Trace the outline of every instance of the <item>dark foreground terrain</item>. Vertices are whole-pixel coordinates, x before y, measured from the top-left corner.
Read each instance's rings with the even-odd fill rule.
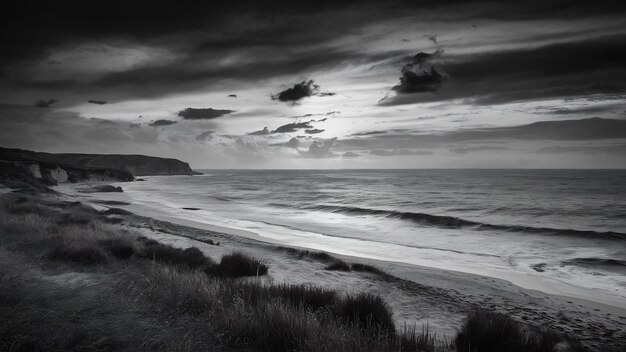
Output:
[[[0,316],[0,351],[11,351],[271,351],[528,351],[587,350],[571,338],[516,322],[507,316],[479,309],[472,310],[455,336],[441,339],[420,327],[395,326],[390,306],[379,296],[365,292],[349,294],[314,286],[269,283],[260,279],[272,269],[264,260],[235,252],[223,254],[219,261],[214,261],[197,248],[176,248],[142,236],[125,225],[134,215],[118,207],[98,211],[79,202],[68,202],[54,195],[30,195],[7,193],[0,196]],[[324,270],[354,270],[386,275],[372,267],[347,264],[324,253],[308,252],[299,254],[329,262]],[[211,246],[220,246],[218,242],[205,239]]]

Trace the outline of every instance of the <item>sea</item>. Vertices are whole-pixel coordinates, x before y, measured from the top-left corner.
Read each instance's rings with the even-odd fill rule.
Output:
[[[488,170],[430,169],[426,170],[200,170],[204,175],[144,177],[145,182],[123,183],[124,195],[132,203],[154,208],[176,217],[253,233],[259,240],[341,254],[431,267],[505,279],[523,287],[558,294],[586,297],[594,296],[615,304],[626,304],[626,170]]]

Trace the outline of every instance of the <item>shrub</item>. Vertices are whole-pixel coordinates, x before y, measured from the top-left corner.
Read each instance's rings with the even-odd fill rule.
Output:
[[[101,212],[102,214],[107,215],[131,215],[132,213],[124,209],[118,208],[110,208],[106,210]]]
[[[396,341],[400,351],[439,351],[438,346],[443,344],[437,340],[436,335],[430,333],[428,326],[422,328],[421,333],[418,333],[415,327],[408,327],[405,325],[397,336]]]
[[[100,241],[99,243],[108,251],[115,257],[119,259],[127,259],[131,257],[136,251],[135,246],[129,240],[122,238],[118,237]]]
[[[266,274],[268,270],[267,266],[256,259],[241,253],[235,253],[223,256],[219,264],[217,265],[211,266],[206,269],[207,274],[223,277],[227,277],[234,278],[248,276],[261,276]]]
[[[269,286],[269,292],[271,296],[277,296],[282,298],[286,301],[296,305],[301,305],[305,308],[311,310],[318,310],[322,308],[331,307],[334,305],[337,299],[337,294],[335,291],[326,289],[319,287],[307,285],[294,285],[281,284]]]
[[[309,258],[323,262],[327,262],[334,259],[332,256],[325,252],[315,252],[307,250],[293,248],[287,247],[279,247],[279,249],[285,251],[289,254],[301,258],[305,257]]]
[[[95,193],[114,192],[123,192],[122,188],[118,186],[106,185],[97,185],[89,188],[85,188],[81,190],[81,192],[86,193]]]
[[[212,264],[210,258],[206,257],[197,247],[191,247],[184,250],[156,242],[156,244],[147,244],[150,240],[146,241],[147,246],[145,248],[142,256],[145,258],[173,265],[177,265],[189,268],[199,268],[203,266]]]
[[[59,244],[50,250],[46,258],[53,260],[55,260],[86,265],[95,265],[107,263],[107,257],[99,248],[91,247],[81,247]]]
[[[375,266],[364,264],[359,263],[355,263],[351,265],[351,267],[353,271],[362,272],[366,272],[371,273],[384,275],[386,273],[381,270],[375,267]]]
[[[395,335],[395,327],[392,316],[392,312],[389,306],[380,296],[367,293],[360,293],[356,295],[348,295],[338,302],[335,307],[335,311],[338,316],[348,323],[357,325],[357,326],[367,330],[372,330],[379,334],[388,335]]]
[[[351,270],[350,265],[345,262],[341,260],[336,259],[336,260],[325,267],[325,270],[336,271],[346,271],[346,272]]]
[[[252,323],[252,331],[251,342],[259,351],[276,352],[281,352],[298,351],[302,350],[310,330],[308,317],[303,313],[276,303],[271,303],[260,306],[253,310]]]
[[[463,325],[455,337],[455,343],[459,352],[497,352],[501,351],[520,352],[549,352],[556,351],[556,346],[559,341],[558,336],[549,332],[537,329],[532,329],[512,320],[510,316],[485,310],[478,309],[468,313]]]

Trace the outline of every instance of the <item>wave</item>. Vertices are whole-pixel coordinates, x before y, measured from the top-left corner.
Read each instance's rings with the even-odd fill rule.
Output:
[[[613,259],[607,258],[598,258],[592,257],[590,258],[576,258],[564,261],[563,260],[563,264],[569,265],[592,266],[600,266],[621,267],[626,268],[626,260]]]
[[[336,213],[351,215],[364,215],[381,216],[387,218],[405,220],[425,225],[451,229],[470,228],[478,230],[496,230],[509,232],[530,233],[557,235],[561,235],[608,238],[622,240],[626,239],[626,234],[611,231],[603,232],[587,230],[563,229],[514,225],[505,225],[484,223],[451,216],[429,214],[425,213],[406,212],[391,210],[387,210],[364,208],[350,206],[330,205],[317,205],[302,207],[302,209],[318,211],[325,211]]]

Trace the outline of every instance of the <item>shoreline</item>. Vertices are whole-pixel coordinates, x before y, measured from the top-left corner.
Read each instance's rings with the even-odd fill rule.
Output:
[[[170,222],[185,226],[225,233],[279,246],[287,246],[328,252],[341,257],[372,261],[382,266],[386,263],[414,268],[419,271],[440,270],[457,274],[461,276],[472,276],[499,280],[530,291],[535,291],[541,294],[560,296],[615,308],[621,310],[620,315],[626,315],[626,297],[608,295],[603,292],[576,286],[556,280],[547,282],[540,274],[489,269],[461,268],[457,265],[432,265],[396,260],[375,255],[369,255],[352,250],[347,250],[348,247],[336,247],[310,242],[304,244],[292,238],[284,238],[284,240],[270,236],[265,236],[251,230],[238,228],[234,226],[226,226],[214,224],[210,220],[202,221],[158,209],[156,206],[135,203],[132,199],[128,199],[127,193],[97,193],[91,196],[76,191],[77,186],[68,184],[55,187],[61,193],[79,197],[89,202],[93,196],[105,200],[129,201],[125,208],[136,214],[152,218],[164,219]],[[330,237],[332,241],[357,243],[362,240],[351,238],[342,238]],[[196,208],[192,209],[181,208],[180,210],[190,211],[201,210]],[[116,183],[115,186],[123,186],[125,183]],[[91,206],[103,206],[92,202]],[[394,247],[391,244],[380,244]],[[328,235],[318,234],[322,236],[329,237]]]
[[[302,260],[296,261],[280,252],[280,247],[311,249],[272,241],[253,232],[223,227],[174,216],[139,204],[134,204],[120,206],[143,218],[145,222],[158,224],[157,230],[146,228],[140,229],[145,235],[167,241],[174,246],[199,246],[208,256],[219,257],[225,248],[238,248],[262,258],[271,258],[272,280],[279,282],[299,283],[333,287],[339,280],[343,286],[366,289],[380,294],[390,302],[399,324],[426,326],[438,335],[451,336],[458,328],[466,311],[475,306],[492,309],[509,314],[516,319],[538,326],[549,326],[560,332],[589,341],[591,347],[598,347],[603,342],[614,342],[612,335],[618,334],[617,341],[626,340],[626,308],[578,297],[546,293],[541,291],[524,288],[505,280],[486,276],[411,264],[338,254],[333,253],[334,257],[351,262],[373,265],[395,278],[389,283],[374,280],[370,275],[321,271],[319,266],[304,264]],[[108,193],[82,194],[71,192],[72,186],[62,186],[55,188],[66,197],[76,198],[93,206],[103,209],[108,207],[93,201],[104,200],[124,201],[124,193],[112,195]],[[201,240],[206,233],[223,241],[223,247],[203,246]],[[601,337],[609,331],[609,336]]]

